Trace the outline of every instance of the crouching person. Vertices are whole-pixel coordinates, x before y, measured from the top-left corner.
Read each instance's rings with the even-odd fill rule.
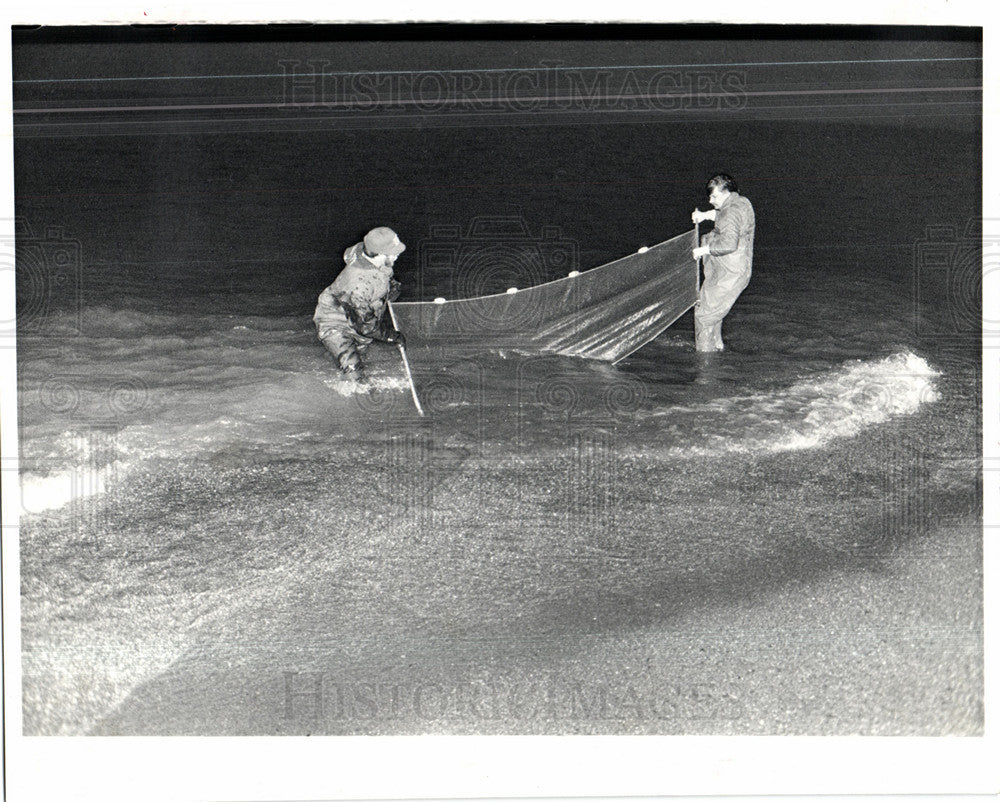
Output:
[[[393,327],[387,304],[398,296],[400,284],[393,277],[393,264],[406,247],[393,230],[386,227],[378,227],[368,232],[363,241],[348,248],[344,254],[345,267],[331,284],[320,294],[313,318],[319,338],[334,357],[345,376],[360,382],[364,381],[363,366],[360,353],[374,340],[391,343],[401,342],[403,336]]]

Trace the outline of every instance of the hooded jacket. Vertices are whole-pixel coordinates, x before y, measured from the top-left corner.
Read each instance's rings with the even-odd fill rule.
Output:
[[[393,278],[393,267],[376,265],[365,255],[363,243],[357,243],[344,251],[345,267],[331,284],[320,294],[313,320],[321,331],[327,327],[342,327],[346,317],[353,329],[362,336],[379,338],[387,298],[391,298],[399,285]]]

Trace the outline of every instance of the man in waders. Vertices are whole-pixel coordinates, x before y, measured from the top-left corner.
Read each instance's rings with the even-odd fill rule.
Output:
[[[704,279],[695,308],[695,344],[698,351],[721,351],[724,347],[722,337],[722,321],[750,280],[752,263],[755,226],[754,210],[749,200],[738,193],[736,181],[728,174],[719,174],[709,179],[707,189],[712,210],[705,212],[694,209],[692,219],[695,224],[705,220],[715,221],[713,230],[701,238],[700,246],[692,250],[694,260],[704,257]]]
[[[402,335],[393,325],[386,304],[398,297],[400,284],[393,277],[393,264],[406,247],[393,230],[386,227],[377,227],[368,232],[363,241],[348,248],[344,254],[345,267],[331,284],[320,294],[313,318],[319,338],[334,357],[346,377],[364,383],[360,353],[374,340],[390,343],[402,342]]]

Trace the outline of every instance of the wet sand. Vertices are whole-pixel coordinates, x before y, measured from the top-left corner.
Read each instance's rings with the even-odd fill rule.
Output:
[[[190,462],[145,488],[148,498],[104,499],[107,529],[98,545],[66,542],[67,521],[56,515],[25,530],[24,543],[25,732],[192,735],[483,733],[974,734],[982,732],[981,534],[973,460],[935,453],[935,418],[926,413],[822,450],[684,461],[608,451],[589,468],[571,451],[457,459],[442,438],[422,452],[426,458],[385,467],[384,453],[372,448],[344,474],[361,495],[351,501],[329,481],[331,463],[293,459],[242,466]],[[899,460],[916,431],[922,432],[922,459]],[[86,592],[73,600],[71,570],[88,574]]]

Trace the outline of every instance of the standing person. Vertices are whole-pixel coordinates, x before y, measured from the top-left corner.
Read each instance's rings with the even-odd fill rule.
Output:
[[[750,280],[752,267],[755,215],[750,201],[738,193],[736,181],[729,174],[721,173],[709,179],[706,186],[712,210],[704,212],[695,209],[691,216],[694,223],[712,219],[715,224],[713,230],[701,238],[700,246],[692,250],[694,260],[704,257],[704,279],[695,308],[695,344],[698,351],[723,351],[722,321]]]
[[[387,304],[398,296],[400,283],[393,278],[393,264],[406,247],[393,230],[386,227],[377,227],[368,232],[363,241],[348,248],[344,254],[345,267],[331,284],[320,294],[313,318],[319,338],[334,357],[345,376],[360,382],[364,381],[360,354],[373,340],[394,343],[402,341],[402,334],[395,329],[387,312]]]

